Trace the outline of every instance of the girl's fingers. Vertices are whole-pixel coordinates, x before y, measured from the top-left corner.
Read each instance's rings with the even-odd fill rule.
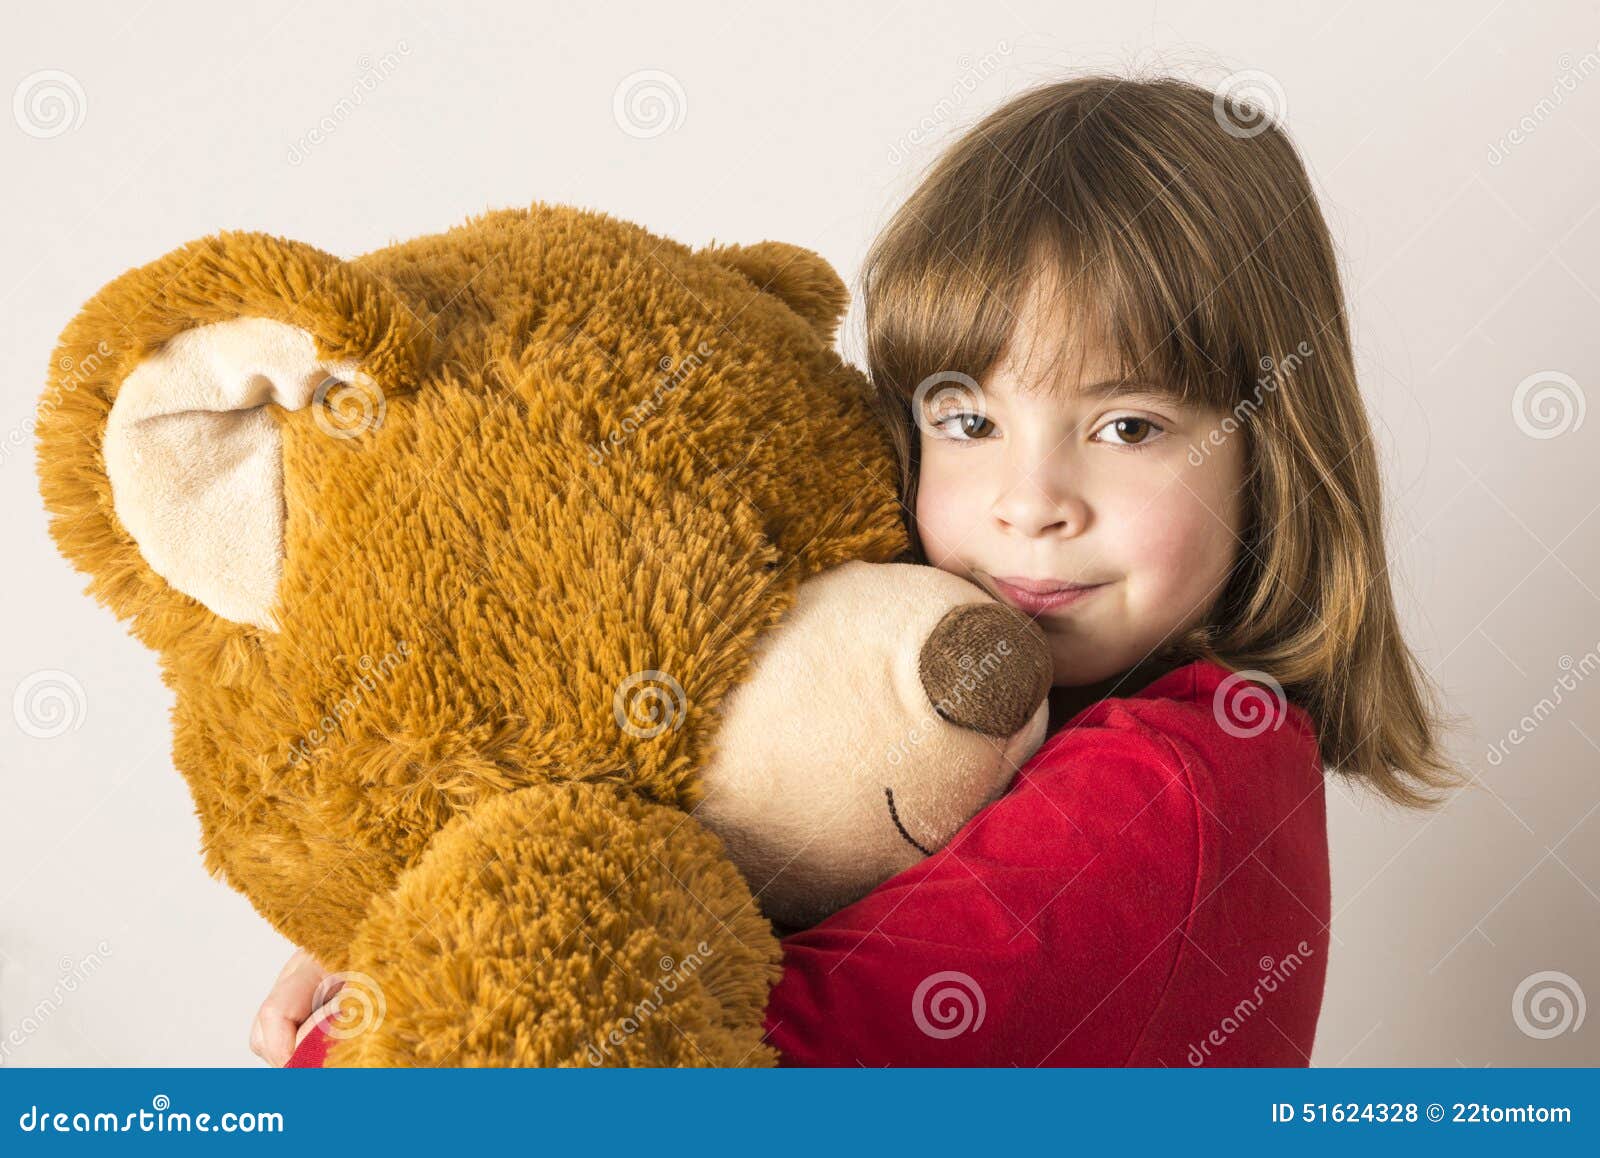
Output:
[[[328,993],[317,993],[318,987],[328,973],[306,950],[299,950],[288,960],[258,1012],[250,1034],[250,1048],[255,1054],[276,1067],[287,1063],[297,1043],[297,1032],[310,1016],[315,999],[327,1000]]]
[[[251,1030],[250,1045],[252,1052],[272,1066],[281,1068],[292,1055],[294,1044],[294,1025],[280,1017],[272,1016],[264,1008],[257,1016]]]

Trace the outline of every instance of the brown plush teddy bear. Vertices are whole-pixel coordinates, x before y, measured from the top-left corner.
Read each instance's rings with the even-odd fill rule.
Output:
[[[692,249],[603,214],[544,205],[495,213],[349,261],[267,234],[224,233],[189,244],[106,285],[64,331],[38,418],[40,481],[60,548],[158,656],[174,696],[174,758],[198,806],[206,866],[244,893],[278,931],[369,990],[366,1024],[334,1045],[330,1065],[586,1064],[599,1040],[614,1064],[771,1065],[761,1014],[781,956],[771,922],[813,921],[947,840],[1042,738],[1049,665],[1037,628],[961,580],[925,567],[886,566],[907,554],[889,441],[870,413],[866,382],[830,348],[847,291],[821,257],[779,242]]]

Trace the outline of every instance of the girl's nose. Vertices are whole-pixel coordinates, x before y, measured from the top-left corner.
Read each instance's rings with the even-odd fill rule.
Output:
[[[1081,534],[1087,525],[1089,514],[1087,505],[1080,496],[1059,490],[1047,490],[1031,477],[1022,477],[1006,490],[992,508],[993,517],[1007,529],[1029,537],[1049,535],[1070,536]]]
[[[1049,692],[1053,673],[1048,643],[1041,629],[1024,615],[1001,603],[960,604],[946,613],[924,642],[919,659],[919,674],[926,694],[940,716],[961,727],[989,736],[1010,737],[1027,724]]]

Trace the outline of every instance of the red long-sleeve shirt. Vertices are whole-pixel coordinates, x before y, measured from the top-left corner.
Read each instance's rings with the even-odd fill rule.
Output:
[[[784,973],[769,999],[765,1027],[785,1066],[1308,1065],[1323,993],[1331,909],[1323,777],[1313,726],[1302,709],[1203,660],[1171,671],[1134,694],[1092,704],[1046,741],[1001,798],[973,818],[944,848],[818,925],[784,938]],[[319,1029],[307,1037],[291,1065],[319,1065],[327,1044]]]
[[[784,972],[769,1001],[766,1026],[784,1064],[881,1066],[1308,1065],[1323,993],[1331,905],[1322,770],[1310,719],[1263,684],[1244,683],[1217,665],[1199,660],[1168,673],[1129,697],[1103,700],[1083,711],[1044,743],[1003,797],[974,817],[945,848],[818,925],[785,938]]]

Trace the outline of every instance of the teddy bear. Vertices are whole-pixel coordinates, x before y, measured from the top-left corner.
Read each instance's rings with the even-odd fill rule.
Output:
[[[36,423],[40,484],[58,547],[157,658],[173,702],[173,759],[196,803],[205,867],[237,889],[275,929],[360,986],[367,1002],[360,1030],[336,1035],[330,1066],[582,1065],[602,1050],[607,1065],[775,1065],[761,1015],[781,960],[778,930],[816,920],[937,847],[1000,790],[1042,737],[1049,662],[1038,628],[963,579],[910,563],[892,449],[862,376],[832,349],[848,291],[821,256],[785,243],[685,245],[594,210],[535,202],[345,260],[299,242],[251,231],[211,234],[113,280],[89,300],[61,335]]]

